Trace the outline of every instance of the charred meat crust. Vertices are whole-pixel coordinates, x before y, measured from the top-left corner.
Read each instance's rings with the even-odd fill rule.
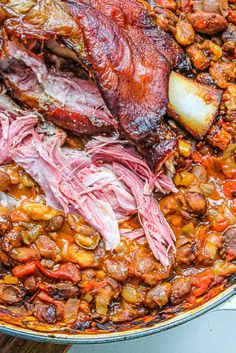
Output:
[[[141,2],[135,0],[131,0],[125,3],[121,0],[99,0],[95,2],[89,0],[85,0],[86,3],[96,8],[115,22],[121,27],[126,29],[130,26],[142,31],[155,45],[157,50],[166,58],[171,68],[180,69],[190,69],[186,55],[181,47],[177,43],[172,36],[155,25],[152,18]]]
[[[144,138],[156,129],[156,126],[166,111],[166,106],[168,99],[168,85],[169,69],[168,64],[164,57],[157,51],[155,46],[142,30],[128,25],[128,28],[122,28],[112,21],[106,16],[96,9],[82,2],[66,1],[70,12],[76,19],[83,33],[85,44],[89,54],[87,60],[93,71],[98,85],[106,103],[113,115],[117,116],[122,129],[131,140],[136,141]]]

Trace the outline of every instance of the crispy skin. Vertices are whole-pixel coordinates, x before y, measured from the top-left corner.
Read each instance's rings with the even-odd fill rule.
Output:
[[[162,117],[165,114],[168,97],[167,87],[168,89],[169,67],[165,57],[157,51],[155,46],[151,40],[149,40],[143,31],[130,25],[127,22],[127,28],[123,28],[99,11],[88,4],[82,2],[66,1],[70,12],[76,19],[82,31],[86,47],[88,52],[87,59],[88,64],[93,71],[98,85],[106,103],[113,115],[118,117],[121,126],[125,135],[134,141],[139,141],[155,131]]]
[[[144,32],[146,36],[154,42],[158,51],[165,56],[172,68],[188,68],[188,64],[186,55],[181,47],[177,43],[172,36],[156,26],[153,21],[150,15],[142,3],[137,0],[131,0],[127,1],[119,0],[85,0],[86,3],[94,7],[110,18],[120,26],[128,31],[130,30],[130,26]]]

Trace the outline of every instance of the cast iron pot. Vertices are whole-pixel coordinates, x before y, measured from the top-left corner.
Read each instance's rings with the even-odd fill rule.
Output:
[[[81,333],[77,334],[53,333],[44,333],[14,326],[0,321],[0,332],[6,334],[32,340],[58,344],[82,344],[109,343],[139,338],[158,333],[172,328],[191,320],[211,310],[220,310],[225,309],[232,310],[236,310],[236,295],[234,299],[233,297],[236,292],[236,284],[233,284],[232,286],[202,305],[198,307],[176,315],[176,316],[163,322],[157,323],[150,327],[146,328],[137,328],[120,332],[119,331],[115,332],[100,334],[91,334]]]

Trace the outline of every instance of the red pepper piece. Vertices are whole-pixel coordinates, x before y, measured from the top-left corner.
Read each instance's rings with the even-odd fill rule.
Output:
[[[18,278],[22,278],[31,274],[35,272],[37,266],[35,262],[29,262],[29,263],[21,265],[18,265],[13,268],[12,272],[13,276],[17,277]]]
[[[192,293],[194,297],[198,297],[202,295],[207,292],[208,288],[212,281],[215,277],[214,273],[209,269],[206,270],[198,274],[192,278],[192,284],[194,288],[193,287]]]
[[[74,283],[77,283],[81,278],[80,272],[77,266],[74,264],[70,262],[67,263],[59,266],[57,269],[53,270],[48,270],[44,268],[40,261],[35,261],[37,265],[37,266],[43,274],[49,277],[56,279],[70,280],[71,281]]]

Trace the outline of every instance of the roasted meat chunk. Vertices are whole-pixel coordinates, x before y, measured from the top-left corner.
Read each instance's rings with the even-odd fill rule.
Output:
[[[107,109],[101,96],[96,86],[93,82],[80,79],[55,70],[48,70],[41,58],[28,51],[21,45],[16,42],[7,42],[7,48],[2,53],[3,59],[0,65],[3,79],[11,94],[27,107],[36,109],[44,114],[48,119],[56,124],[76,133],[93,134],[112,131],[116,128],[118,124]]]
[[[121,0],[99,0],[95,2],[90,0],[85,0],[86,3],[96,8],[115,22],[129,33],[131,27],[134,29],[141,31],[150,39],[154,42],[157,50],[165,57],[172,68],[180,69],[183,68],[188,69],[189,67],[186,55],[181,47],[177,43],[172,36],[161,29],[157,26],[155,24],[149,13],[141,2],[135,0],[131,0],[125,3]]]
[[[134,27],[127,23],[127,29],[119,26],[98,10],[83,2],[67,1],[70,12],[76,20],[82,31],[85,43],[88,53],[87,60],[93,71],[99,88],[109,109],[119,120],[121,127],[126,135],[133,141],[139,141],[158,129],[158,124],[165,113],[168,99],[168,83],[169,69],[168,64],[164,56],[157,51],[153,41],[148,38],[142,30]]]

